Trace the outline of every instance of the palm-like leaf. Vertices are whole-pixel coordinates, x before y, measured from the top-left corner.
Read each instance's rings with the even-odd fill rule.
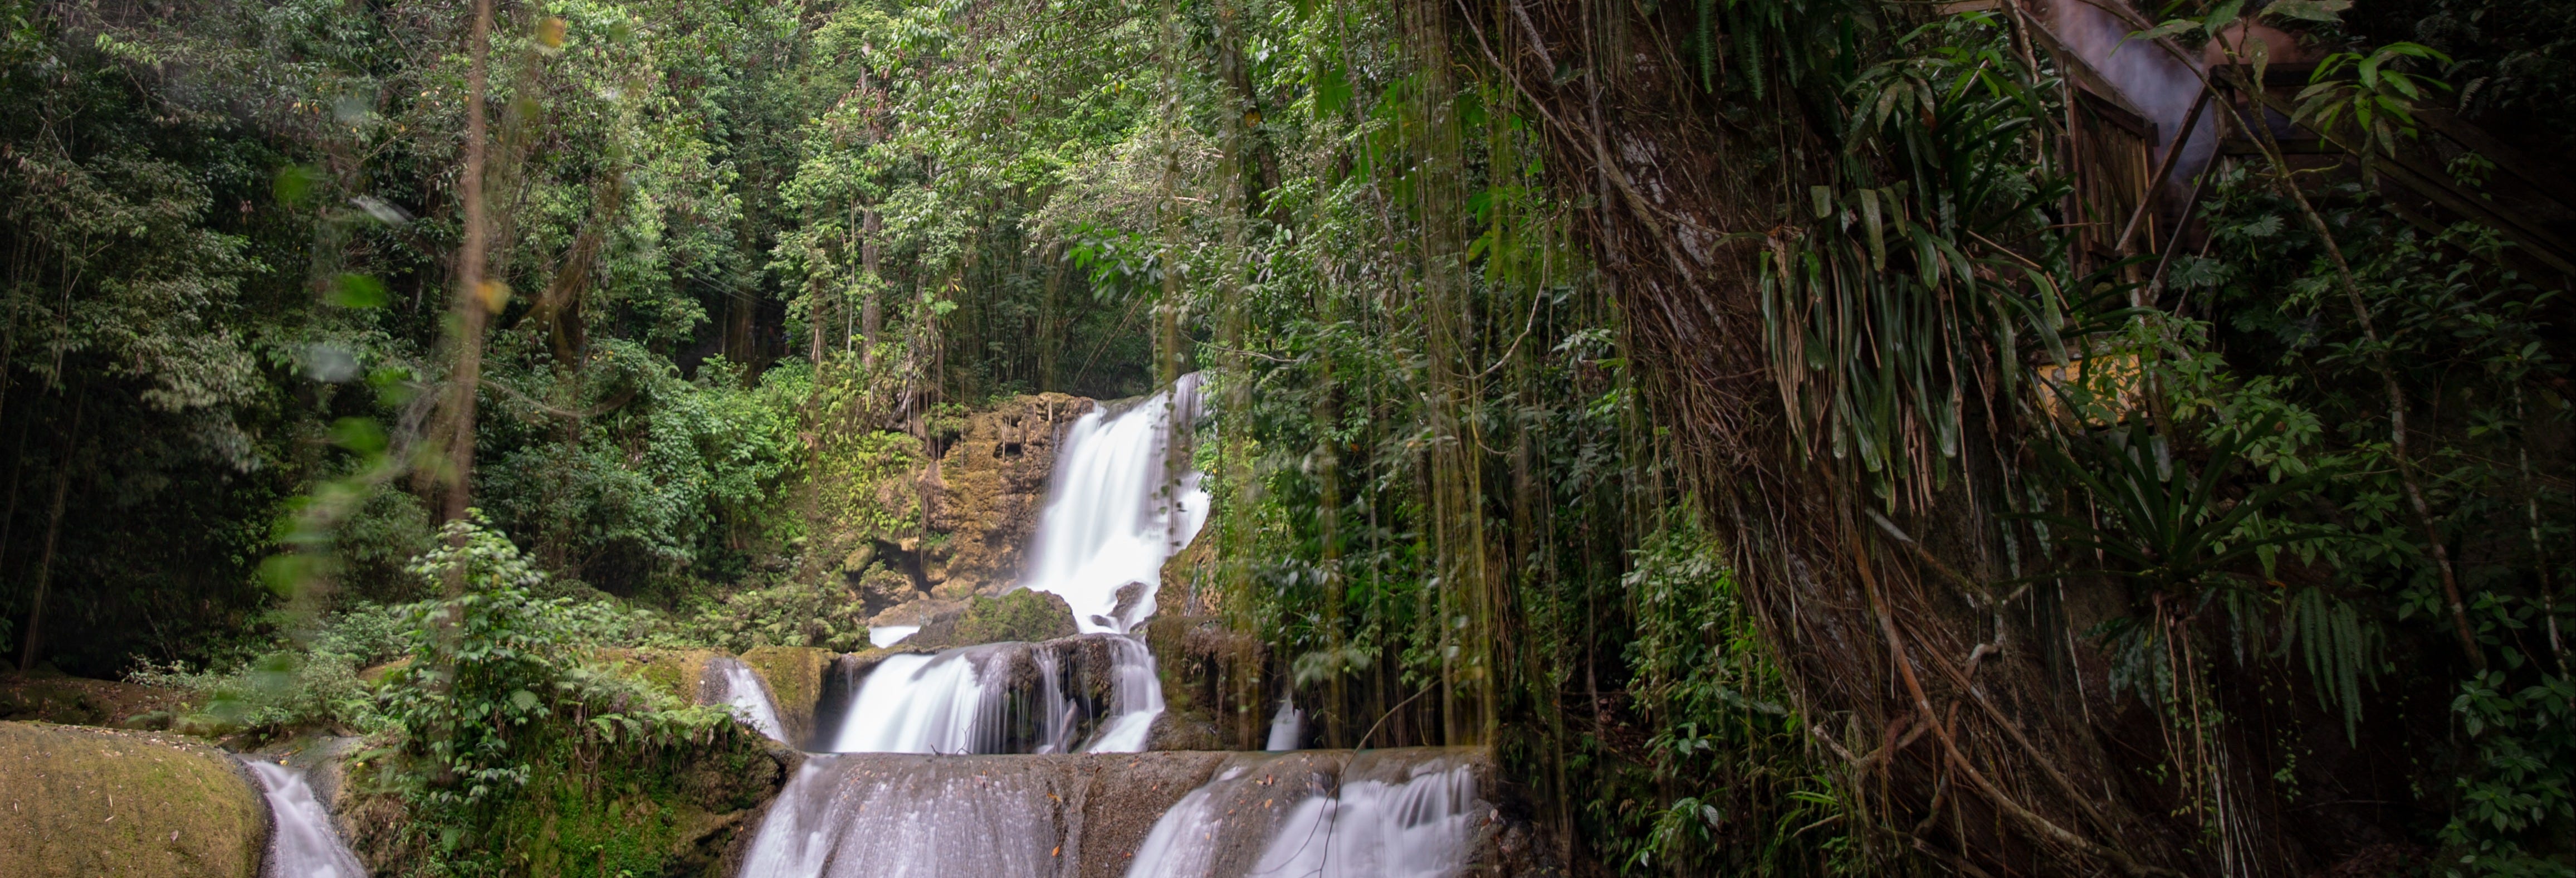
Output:
[[[2064,477],[2091,497],[2104,514],[2099,522],[2048,513],[2028,516],[2048,523],[2069,547],[2098,552],[2106,562],[2101,572],[2161,590],[2194,593],[2222,578],[2262,547],[2312,538],[2317,534],[2297,527],[2261,535],[2240,534],[2249,520],[2299,490],[2305,482],[2294,478],[2264,485],[2231,502],[2222,492],[2227,475],[2241,464],[2255,441],[2277,427],[2277,418],[2267,418],[2248,425],[2211,449],[2208,460],[2197,472],[2156,452],[2161,439],[2135,424],[2106,431],[2094,439],[2038,446],[2038,452]]]

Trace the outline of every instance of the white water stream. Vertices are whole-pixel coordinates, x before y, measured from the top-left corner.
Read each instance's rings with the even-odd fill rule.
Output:
[[[763,681],[749,666],[732,657],[718,656],[710,661],[707,670],[718,675],[716,680],[723,688],[725,701],[739,717],[771,739],[785,743],[788,739],[772,695]]]
[[[1400,781],[1346,780],[1335,796],[1310,798],[1298,805],[1275,832],[1251,874],[1252,878],[1448,878],[1462,867],[1477,815],[1471,806],[1477,793],[1471,770],[1465,765],[1444,765],[1436,761],[1413,766],[1410,777]]]
[[[1035,535],[1031,565],[1023,582],[1027,588],[1057,594],[1068,602],[1081,632],[1127,633],[1156,610],[1154,596],[1164,562],[1193,539],[1208,513],[1209,495],[1201,487],[1201,473],[1167,457],[1176,423],[1184,428],[1196,418],[1200,400],[1198,375],[1192,372],[1173,386],[1117,413],[1100,406],[1080,418],[1070,429],[1050,482],[1048,500]],[[1121,613],[1119,590],[1134,582],[1144,588]]]
[[[1293,698],[1283,698],[1269,728],[1265,750],[1273,752],[1293,751],[1300,749],[1304,730],[1304,714],[1294,706]]]
[[[972,753],[993,752],[992,739],[998,735],[1007,693],[1007,664],[994,646],[975,646],[929,655],[911,654],[887,656],[869,673],[848,709],[838,733],[822,748],[829,752]]]
[[[273,831],[270,838],[264,878],[364,878],[368,873],[334,831],[330,813],[317,799],[303,774],[275,764],[246,758],[245,763],[259,781],[272,816]]]
[[[1455,752],[1389,750],[1347,755],[1322,752],[1276,756],[1244,754],[1232,758],[1215,776],[1167,810],[1154,825],[1125,872],[1126,878],[1204,878],[1245,875],[1255,878],[1450,878],[1464,867],[1481,818],[1490,810],[1479,801],[1473,765]]]
[[[1028,775],[956,767],[952,761],[905,765],[878,757],[819,755],[809,757],[772,805],[739,872],[739,878],[1015,878],[1059,875],[1058,798]]]

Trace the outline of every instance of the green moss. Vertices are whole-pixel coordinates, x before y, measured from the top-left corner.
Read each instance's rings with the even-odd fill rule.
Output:
[[[831,659],[831,653],[820,648],[764,646],[750,650],[741,656],[742,661],[764,680],[769,687],[781,719],[792,739],[801,740],[810,730],[824,672]]]
[[[713,650],[605,649],[595,653],[599,660],[617,665],[626,673],[685,703],[696,703],[699,684],[708,661],[716,654]]]
[[[975,644],[1005,641],[1039,641],[1078,634],[1069,606],[1060,596],[1021,588],[998,599],[979,596],[971,598],[958,622],[953,642],[959,644]]]
[[[0,874],[20,878],[121,875],[253,876],[265,848],[265,806],[250,780],[221,752],[169,736],[0,721],[0,827]]]
[[[559,771],[531,785],[517,807],[504,818],[504,825],[540,826],[534,838],[524,841],[527,870],[532,875],[662,875],[679,838],[679,812],[686,806],[676,800],[664,782],[636,783],[628,772],[626,784],[595,784]]]

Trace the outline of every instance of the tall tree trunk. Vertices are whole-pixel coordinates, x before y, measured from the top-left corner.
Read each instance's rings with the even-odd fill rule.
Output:
[[[463,206],[463,238],[458,256],[458,282],[454,311],[457,323],[456,368],[450,384],[450,407],[447,419],[448,467],[443,518],[452,521],[464,518],[470,506],[471,475],[473,470],[477,390],[480,376],[483,337],[489,316],[505,294],[498,284],[485,279],[489,218],[486,211],[484,184],[488,130],[485,107],[488,89],[488,57],[493,18],[492,0],[475,0],[470,46],[465,161],[461,182]],[[447,584],[450,595],[462,593],[462,577],[452,576]]]
[[[19,665],[22,670],[32,669],[39,650],[42,622],[50,588],[50,574],[55,555],[73,462],[83,426],[86,394],[76,390],[75,418],[57,464],[56,483],[50,505],[49,522],[36,580],[36,588]]]
[[[884,285],[881,262],[882,221],[880,213],[873,206],[863,209],[862,268],[869,281],[864,292],[861,314],[861,331],[864,344],[863,353],[867,363],[875,363],[882,319],[881,290]]]

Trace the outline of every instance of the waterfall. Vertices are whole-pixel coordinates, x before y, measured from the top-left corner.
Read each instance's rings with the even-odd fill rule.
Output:
[[[966,755],[1142,752],[1166,706],[1154,658],[1135,630],[1156,611],[1154,596],[1165,561],[1196,536],[1210,502],[1198,475],[1173,455],[1172,435],[1197,417],[1199,382],[1194,374],[1129,407],[1100,406],[1072,425],[1053,473],[1022,583],[1066,600],[1080,635],[1041,643],[989,643],[923,653],[841,658],[817,708],[814,749],[760,823],[739,875],[745,878],[843,878],[922,875],[1027,876],[1070,874],[1081,845],[1081,821],[1068,816],[1077,787],[1061,773],[1066,765],[1090,765],[1087,786],[1114,770],[1101,756]],[[1140,785],[1116,799],[1120,808],[1161,808],[1207,774]],[[917,628],[872,627],[870,641],[883,649]],[[1142,830],[1145,811],[1127,819],[1130,832]],[[1118,760],[1160,759],[1166,765],[1179,753]]]
[[[1442,878],[1455,874],[1463,864],[1476,819],[1474,780],[1469,766],[1434,762],[1413,766],[1409,777],[1399,782],[1383,780],[1346,781],[1335,795],[1314,797],[1300,803],[1276,831],[1251,874],[1255,878]]]
[[[1306,751],[1290,754],[1237,754],[1210,780],[1163,813],[1125,871],[1126,878],[1209,878],[1216,875],[1246,875],[1262,878],[1446,878],[1463,870],[1490,809],[1480,802],[1475,764],[1484,757],[1454,750],[1385,750],[1354,754],[1347,751]]]
[[[265,878],[364,878],[369,873],[343,843],[332,826],[330,812],[320,804],[303,774],[275,764],[249,759],[243,760],[260,783],[272,817],[273,829],[268,848]]]
[[[1059,595],[1070,605],[1081,632],[1126,633],[1156,610],[1154,595],[1164,562],[1193,539],[1208,512],[1209,496],[1200,486],[1201,475],[1180,460],[1177,475],[1167,457],[1176,424],[1185,429],[1199,408],[1199,377],[1194,373],[1182,377],[1174,386],[1120,412],[1101,406],[1082,416],[1069,431],[1050,481],[1048,501],[1039,521],[1025,587]],[[1130,584],[1142,584],[1142,594],[1130,594],[1131,605],[1121,608],[1121,592]]]
[[[1083,751],[1097,753],[1136,752],[1144,750],[1154,721],[1164,713],[1165,704],[1154,661],[1145,646],[1132,637],[1121,635],[1109,640],[1113,661],[1113,691],[1111,712],[1108,721]]]
[[[911,654],[888,656],[867,676],[845,714],[840,729],[824,749],[830,752],[969,753],[996,752],[1006,691],[1007,672],[988,673],[987,666],[1001,669],[1000,648],[978,645],[930,655]]]
[[[906,878],[942,876],[1042,876],[1059,874],[1063,846],[1055,792],[1025,773],[997,771],[975,761],[895,761],[884,757],[818,755],[809,757],[771,807],[738,874],[742,878]]]
[[[883,625],[869,627],[870,644],[875,647],[882,648],[894,646],[919,631],[922,625]]]
[[[1165,706],[1153,659],[1142,643],[1126,635],[1086,635],[1034,644],[1007,642],[956,648],[935,654],[888,655],[857,681],[844,705],[818,711],[818,720],[828,725],[817,734],[815,750],[838,753],[990,754],[1140,751]],[[1086,722],[1095,727],[1078,748]]]
[[[720,656],[710,659],[707,670],[715,675],[701,684],[721,688],[721,697],[738,717],[772,739],[785,743],[788,739],[773,698],[766,685],[752,669],[736,658]]]
[[[1283,697],[1270,725],[1265,750],[1275,752],[1300,750],[1303,736],[1303,713],[1294,707],[1293,697]]]
[[[1216,778],[1192,791],[1157,820],[1127,872],[1128,878],[1203,878],[1214,871],[1218,857],[1229,838],[1221,834],[1227,814],[1217,810],[1224,805],[1219,792],[1233,788],[1251,769],[1246,765],[1235,765],[1225,768]]]

